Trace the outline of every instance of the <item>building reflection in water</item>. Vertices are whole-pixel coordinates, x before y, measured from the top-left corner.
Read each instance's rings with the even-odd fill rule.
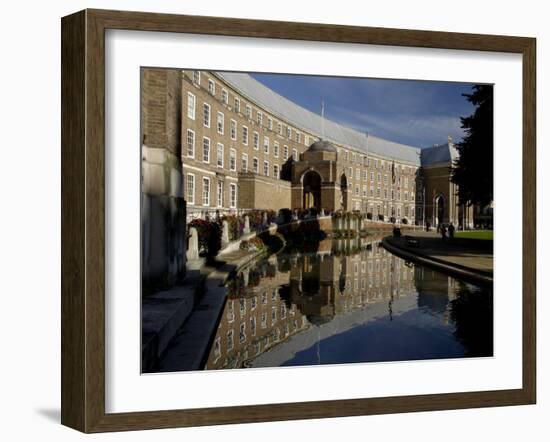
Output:
[[[456,296],[458,281],[441,273],[409,264],[384,249],[378,241],[357,238],[349,240],[325,240],[320,243],[316,254],[289,253],[270,257],[240,272],[228,285],[228,298],[204,369],[218,369],[281,365],[285,356],[271,356],[284,346],[293,347],[287,343],[299,334],[306,343],[308,334],[319,340],[313,329],[323,330],[324,338],[377,318],[382,314],[388,319],[412,307],[440,317],[445,324],[451,321],[449,304]],[[402,298],[411,298],[411,303],[395,302]]]

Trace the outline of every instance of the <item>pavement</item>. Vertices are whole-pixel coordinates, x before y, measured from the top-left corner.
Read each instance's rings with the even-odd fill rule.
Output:
[[[417,261],[435,267],[439,266],[440,270],[453,272],[471,279],[480,279],[480,282],[492,282],[493,272],[493,250],[491,241],[457,238],[444,240],[435,232],[416,231],[406,233],[400,238],[389,237],[385,238],[386,243],[398,249],[405,258],[411,258],[418,257]],[[413,244],[408,239],[414,239],[417,244]]]

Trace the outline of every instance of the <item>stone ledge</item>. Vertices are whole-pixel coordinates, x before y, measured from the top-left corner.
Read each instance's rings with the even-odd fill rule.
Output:
[[[385,237],[382,241],[383,247],[390,252],[404,259],[420,264],[465,280],[476,284],[480,284],[485,286],[489,285],[493,286],[493,277],[486,272],[433,257],[400,246],[394,241],[392,237]]]

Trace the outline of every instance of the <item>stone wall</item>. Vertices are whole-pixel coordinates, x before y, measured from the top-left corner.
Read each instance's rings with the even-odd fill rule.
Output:
[[[141,234],[142,256],[142,290],[145,295],[155,290],[169,288],[183,279],[185,272],[186,231],[185,215],[186,204],[183,198],[183,183],[182,178],[180,120],[173,116],[180,114],[177,110],[181,105],[181,84],[178,71],[160,69],[142,69],[142,110],[141,117],[143,142],[141,157],[141,212],[142,230]]]
[[[239,208],[248,209],[272,210],[277,211],[283,208],[290,208],[291,204],[291,189],[290,182],[257,175],[250,173],[239,173]]]

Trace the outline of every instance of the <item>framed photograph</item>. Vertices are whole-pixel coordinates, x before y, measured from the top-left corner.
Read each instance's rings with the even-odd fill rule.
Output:
[[[87,10],[62,18],[62,423],[84,433],[529,404],[536,401],[535,298],[536,290],[536,174],[535,38],[98,10]]]

